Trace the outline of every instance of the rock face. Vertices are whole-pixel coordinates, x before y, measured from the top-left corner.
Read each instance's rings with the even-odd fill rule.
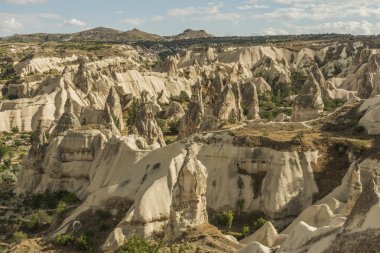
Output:
[[[16,191],[18,193],[36,193],[43,192],[47,190],[53,191],[66,190],[78,194],[78,196],[84,196],[87,187],[89,183],[91,165],[99,151],[103,148],[107,138],[101,131],[93,129],[83,130],[69,130],[58,136],[51,138],[48,145],[43,149],[44,153],[41,154],[42,158],[39,164],[26,165],[20,175]],[[107,135],[107,131],[103,130]]]
[[[163,136],[162,131],[158,125],[155,119],[154,107],[152,101],[149,100],[147,96],[148,96],[147,92],[143,92],[141,96],[141,102],[140,107],[136,115],[136,119],[134,127],[134,132],[143,137],[146,141],[146,144],[140,144],[142,145],[140,146],[145,148],[147,143],[148,146],[152,145],[157,144],[162,147],[166,145]]]
[[[240,90],[237,86],[235,89],[235,93],[231,85],[227,84],[224,88],[222,93],[220,96],[218,101],[215,106],[214,111],[214,116],[217,120],[218,121],[234,123],[241,121],[244,117],[243,115],[243,111],[240,106]]]
[[[360,106],[359,111],[360,112],[365,113],[363,117],[359,120],[359,125],[365,128],[367,133],[371,135],[373,135],[380,134],[380,97],[376,95],[376,97],[367,100]]]
[[[71,99],[70,98],[66,100],[64,113],[62,114],[55,128],[54,129],[53,135],[56,136],[60,135],[67,131],[71,129],[76,129],[81,127],[80,123],[76,116],[75,116],[73,108],[73,103]]]
[[[314,78],[319,85],[320,88],[323,94],[326,90],[326,82],[325,78],[323,74],[319,68],[317,64],[315,64],[311,67],[310,72],[310,73]]]
[[[291,79],[290,78],[291,74],[287,65],[286,61],[282,60],[274,59],[269,56],[265,56],[259,60],[252,68],[251,70],[252,70],[254,76],[261,76],[269,83],[273,86],[280,85],[290,84],[291,83]]]
[[[193,153],[194,152],[190,147],[188,150],[182,166],[179,172],[177,181],[173,188],[172,197],[172,201],[170,213],[170,219],[167,227],[165,233],[166,238],[174,239],[179,237],[190,228],[201,224],[208,223],[208,217],[206,207],[206,199],[207,175],[207,169],[198,161]]]
[[[343,252],[376,252],[380,245],[376,239],[380,236],[380,215],[379,166],[379,161],[376,159],[368,158],[360,163],[354,162],[350,167],[340,186],[318,202],[323,204],[312,205],[302,212],[283,232],[288,235],[284,242],[280,244],[276,252],[314,252],[318,253]],[[242,249],[242,252],[247,252],[249,245]],[[337,198],[344,202],[339,204]]]
[[[250,82],[243,84],[241,90],[242,98],[241,103],[242,101],[242,107],[243,105],[246,111],[247,109],[247,118],[250,119],[258,119],[260,118],[259,113],[259,104],[258,95],[257,91],[256,86],[253,82]]]
[[[182,118],[185,114],[185,112],[182,106],[178,102],[172,101],[169,106],[164,115],[166,119],[178,118]]]
[[[361,98],[367,98],[375,96],[380,94],[380,54],[372,54],[369,58],[368,62],[362,67],[363,69],[362,75],[358,75],[360,86],[359,85],[358,96]]]
[[[168,238],[181,233],[186,225],[198,224],[207,221],[204,211],[204,201],[207,200],[207,210],[214,212],[221,212],[225,210],[236,210],[236,201],[244,199],[245,204],[242,211],[248,213],[260,210],[278,226],[285,226],[280,221],[297,215],[312,203],[313,196],[318,190],[313,176],[312,167],[318,160],[318,152],[282,152],[267,148],[259,148],[241,147],[234,142],[234,137],[224,132],[211,134],[208,136],[196,135],[187,139],[152,151],[139,149],[133,136],[113,138],[106,143],[104,148],[99,151],[90,165],[90,180],[85,201],[64,221],[58,231],[63,234],[70,226],[73,220],[78,219],[83,212],[101,207],[108,199],[120,198],[133,204],[119,225],[109,236],[105,248],[112,249],[119,245],[132,234],[136,233],[144,237],[166,233]],[[188,151],[190,146],[194,153]]]
[[[319,116],[323,110],[324,106],[320,86],[317,81],[311,73],[301,90],[299,95],[295,99],[293,103],[293,110],[292,121],[304,121],[308,120],[313,119]]]
[[[264,95],[270,93],[272,90],[271,86],[266,82],[264,78],[260,77],[256,78],[253,78],[252,82],[253,82],[256,88],[258,95]]]
[[[191,100],[189,105],[189,109],[181,120],[180,122],[178,139],[180,140],[195,133],[197,133],[201,126],[204,115],[204,109],[202,97],[202,89],[201,85],[198,83],[193,86],[192,87],[192,93]]]
[[[166,72],[168,75],[169,76],[174,76],[178,74],[178,68],[177,66],[178,62],[178,58],[177,60],[176,56],[169,56],[164,65],[162,68],[162,72]]]
[[[105,106],[104,112],[103,110],[102,115],[101,124],[103,125],[110,130],[115,135],[121,135],[119,130],[118,126],[120,126],[120,121],[118,125],[117,124],[115,121],[117,119],[114,117],[110,107],[107,103]]]
[[[106,100],[106,106],[105,111],[109,111],[110,112],[114,122],[118,129],[121,131],[125,128],[124,124],[123,113],[120,101],[120,98],[114,87],[111,87],[108,96]]]
[[[267,221],[262,227],[253,234],[242,240],[238,243],[245,245],[249,245],[250,243],[257,242],[263,245],[271,248],[279,245],[284,241],[287,236],[288,235],[281,234],[279,235],[273,225],[270,221]]]

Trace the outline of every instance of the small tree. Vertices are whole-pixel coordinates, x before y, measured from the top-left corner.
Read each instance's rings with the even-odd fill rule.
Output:
[[[186,91],[182,90],[180,93],[179,98],[181,103],[188,102],[190,101],[190,98]]]
[[[228,227],[226,228],[231,229],[233,221],[234,214],[232,210],[228,210],[230,211],[225,211],[217,216],[218,223],[223,226]]]
[[[247,237],[250,231],[250,227],[248,225],[244,225],[242,229],[242,234],[244,238]]]
[[[1,143],[0,144],[0,161],[4,158],[8,151],[8,148]]]
[[[140,105],[139,101],[136,99],[135,98],[132,102],[131,106],[127,109],[127,125],[129,126],[133,126],[135,124],[136,118],[137,113]]]
[[[140,238],[140,237],[136,235],[132,235],[124,245],[119,248],[118,253],[139,253],[143,252],[152,253],[158,253],[163,246],[163,242],[161,241],[157,242],[153,240],[144,240]]]
[[[253,225],[254,225],[255,230],[257,230],[263,226],[267,221],[264,217],[261,217],[259,218],[255,221]]]
[[[11,129],[12,133],[17,134],[15,133],[19,133],[19,128],[16,126]]]

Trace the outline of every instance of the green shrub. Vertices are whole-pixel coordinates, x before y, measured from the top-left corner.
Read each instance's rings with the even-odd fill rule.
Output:
[[[171,135],[178,135],[179,131],[180,121],[179,119],[174,119],[176,120],[171,121],[168,123],[169,131]]]
[[[341,99],[337,99],[325,98],[323,100],[324,106],[324,110],[330,112],[328,111],[333,111],[338,108],[344,105],[345,101]]]
[[[163,132],[167,132],[169,128],[168,127],[167,122],[166,124],[166,120],[161,119],[157,118],[156,121],[158,125],[162,131]]]
[[[14,233],[12,237],[12,241],[15,243],[18,243],[24,240],[28,239],[27,234],[25,234],[25,233],[21,231],[18,231]]]
[[[16,126],[11,129],[12,133],[15,133],[13,134],[18,133],[19,133],[19,128]]]
[[[44,210],[37,210],[39,211],[35,212],[21,221],[21,225],[20,223],[22,229],[28,231],[33,232],[41,230],[41,229],[49,227],[51,223],[51,216]]]
[[[10,150],[4,145],[2,145],[4,144],[0,142],[0,161],[3,159],[8,152]]]
[[[59,202],[62,201],[68,204],[68,205],[72,205],[78,203],[79,201],[75,194],[65,191],[59,191],[55,192],[47,191],[46,192],[38,194],[32,195],[27,196],[24,200],[23,205],[26,206],[30,207],[33,209],[56,209],[58,205]]]
[[[62,216],[68,209],[68,204],[66,202],[62,201],[60,201],[57,206],[55,211],[58,216]]]
[[[217,219],[218,223],[219,224],[228,228],[228,229],[232,229],[231,228],[233,221],[234,214],[232,210],[228,210],[230,211],[225,211],[220,214],[217,215]]]
[[[54,243],[61,246],[68,246],[73,245],[75,240],[73,236],[69,234],[59,234],[61,235],[57,235],[54,240]]]
[[[140,102],[136,99],[135,98],[132,102],[131,106],[128,107],[127,112],[127,125],[129,126],[133,126],[135,124],[136,120],[137,113],[139,109],[140,105]]]
[[[257,230],[263,226],[267,221],[264,217],[262,217],[258,218],[253,224],[256,231]]]
[[[250,227],[248,225],[244,225],[242,229],[242,233],[241,233],[245,239],[246,236],[247,237],[250,231]]]
[[[272,120],[274,117],[273,113],[270,111],[263,111],[259,113],[260,117],[260,118],[265,119]]]
[[[77,238],[76,239],[73,235],[67,234],[60,234],[55,237],[54,242],[56,245],[63,246],[75,246],[75,248],[81,251],[91,251],[92,249],[92,245],[88,238],[88,237],[83,234],[82,234]]]
[[[17,74],[14,69],[12,64],[11,63],[8,63],[0,65],[0,80],[11,80],[16,78],[17,76]]]
[[[159,251],[163,246],[163,242],[161,241],[157,242],[153,240],[144,240],[140,238],[140,237],[136,235],[132,235],[126,243],[118,249],[117,253],[158,253]]]
[[[244,208],[245,200],[243,199],[238,199],[236,205],[237,210],[238,212],[242,212]]]
[[[186,91],[183,90],[180,92],[179,99],[181,103],[189,102],[190,100],[190,98]]]
[[[12,183],[16,182],[17,178],[17,176],[4,165],[1,168],[2,172],[3,171],[0,175],[0,181],[8,183]]]
[[[82,234],[82,235],[74,241],[74,244],[76,248],[82,251],[91,251],[92,249],[92,245],[87,236],[86,236]]]

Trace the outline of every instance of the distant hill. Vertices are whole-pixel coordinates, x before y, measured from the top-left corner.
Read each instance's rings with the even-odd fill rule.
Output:
[[[137,29],[130,30],[125,32],[114,29],[102,27],[97,27],[97,28],[69,34],[56,34],[46,33],[24,34],[15,34],[15,35],[3,38],[0,38],[0,41],[17,42],[47,42],[52,41],[56,42],[69,41],[81,41],[110,42],[124,42],[147,41],[181,40],[192,39],[206,38],[215,37],[203,30],[196,30],[186,29],[183,33],[176,35],[163,37],[159,35],[145,32]]]
[[[175,40],[193,39],[203,38],[207,38],[214,37],[214,36],[208,33],[204,30],[198,30],[186,29],[185,31],[178,35],[171,37]]]
[[[135,28],[135,29],[120,33],[113,37],[115,41],[160,41],[165,39],[161,36],[154,34],[149,33],[139,30]]]
[[[122,31],[117,30],[109,28],[99,27],[92,29],[83,31],[76,33],[66,35],[68,36],[67,40],[82,40],[101,41],[106,41],[122,33]]]

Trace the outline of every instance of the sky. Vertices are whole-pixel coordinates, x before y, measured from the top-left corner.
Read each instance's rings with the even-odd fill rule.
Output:
[[[163,35],[172,35],[180,33],[187,28],[196,29],[202,29],[217,36],[233,36],[299,34],[322,33],[338,33],[362,35],[380,34],[380,0],[226,0],[222,1],[214,0],[210,1],[206,0],[0,0],[0,36],[40,32],[57,33],[71,33],[102,26],[125,31],[135,28],[148,32]]]

